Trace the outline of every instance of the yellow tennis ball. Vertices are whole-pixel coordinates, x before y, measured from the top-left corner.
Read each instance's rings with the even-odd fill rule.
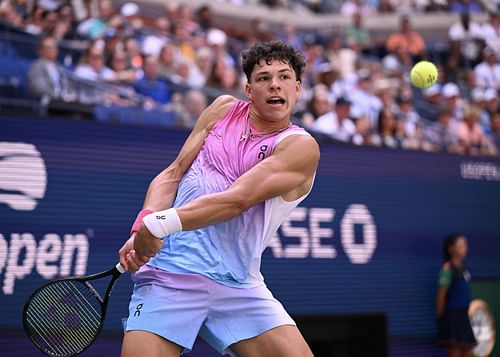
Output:
[[[413,85],[419,88],[424,89],[429,87],[436,83],[438,76],[438,71],[435,65],[428,61],[421,61],[416,64],[412,67],[410,74],[410,78]]]

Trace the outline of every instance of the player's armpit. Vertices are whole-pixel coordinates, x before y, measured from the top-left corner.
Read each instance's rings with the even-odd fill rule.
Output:
[[[219,97],[203,111],[191,133],[184,144],[175,160],[165,169],[156,176],[150,184],[147,192],[143,207],[156,211],[162,210],[171,207],[175,198],[179,182],[198,154],[208,134],[218,120],[222,119],[237,99],[228,95],[224,95]]]

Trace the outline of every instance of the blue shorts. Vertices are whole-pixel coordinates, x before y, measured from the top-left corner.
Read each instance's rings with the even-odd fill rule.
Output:
[[[129,307],[129,316],[124,327],[126,331],[141,330],[154,333],[183,347],[185,351],[190,351],[198,334],[219,353],[234,355],[229,348],[234,343],[257,336],[273,328],[283,325],[295,325],[295,323],[282,306],[264,285],[253,288],[236,288],[223,285],[201,275],[169,272],[145,265],[132,277],[135,284]]]

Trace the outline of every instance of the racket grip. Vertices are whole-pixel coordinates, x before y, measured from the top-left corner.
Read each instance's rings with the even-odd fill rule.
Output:
[[[122,263],[117,263],[115,267],[122,275],[125,271],[124,267],[120,264]]]

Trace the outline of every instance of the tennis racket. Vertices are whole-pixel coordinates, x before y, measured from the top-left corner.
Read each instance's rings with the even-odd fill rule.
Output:
[[[95,340],[101,331],[106,315],[106,310],[111,292],[116,281],[125,271],[119,262],[115,267],[103,272],[86,276],[57,279],[42,286],[33,293],[25,304],[23,312],[23,324],[25,333],[39,350],[49,356],[65,357],[78,355],[90,346]],[[106,290],[103,298],[89,282],[112,276]]]

